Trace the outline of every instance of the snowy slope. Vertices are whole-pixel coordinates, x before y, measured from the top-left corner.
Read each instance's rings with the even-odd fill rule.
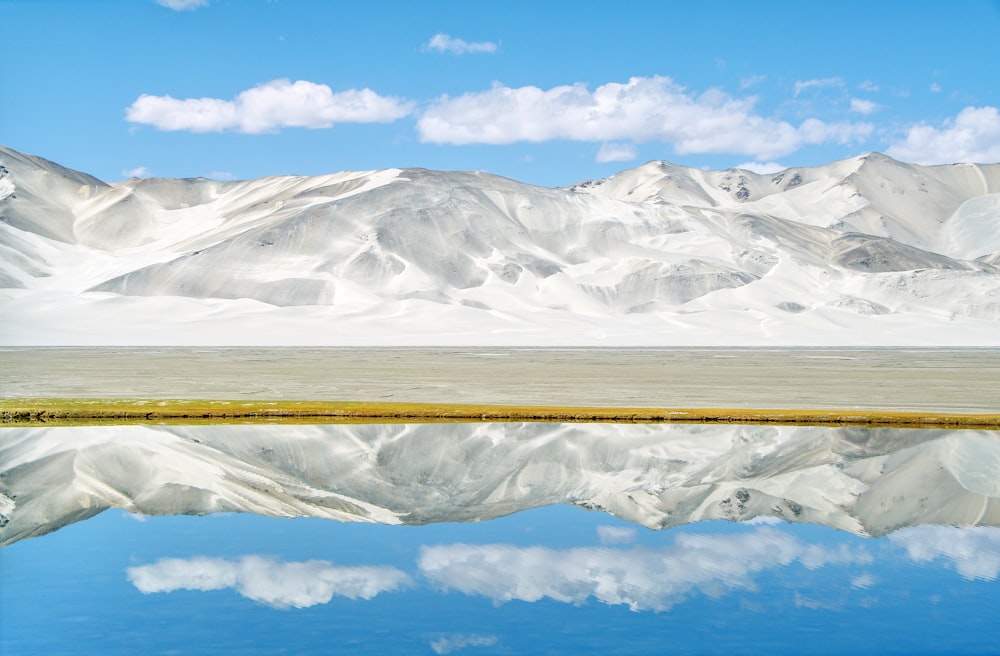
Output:
[[[875,153],[823,166],[762,175],[740,170],[702,171],[655,161],[612,177],[563,189],[538,188],[488,174],[402,169],[228,182],[206,180],[136,179],[110,185],[35,157],[0,148],[0,306],[8,322],[0,338],[6,344],[200,344],[502,343],[511,344],[934,344],[999,344],[1000,336],[1000,165],[914,166]]]
[[[561,502],[604,511],[651,528],[663,528],[706,519],[750,520],[759,517],[820,524],[865,535],[880,535],[915,524],[1000,525],[1000,488],[995,473],[1000,460],[1000,441],[990,432],[708,425],[482,424],[271,426],[113,426],[0,430],[0,546],[55,530],[113,507],[147,515],[251,512],[274,517],[312,517],[393,524],[476,521]]]

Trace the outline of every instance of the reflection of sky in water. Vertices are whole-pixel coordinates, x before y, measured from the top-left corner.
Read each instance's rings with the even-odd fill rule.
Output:
[[[250,515],[133,518],[116,509],[38,539],[23,540],[0,551],[0,651],[4,653],[278,653],[393,653],[664,653],[975,652],[996,644],[1000,633],[994,622],[1000,566],[1000,529],[927,526],[905,529],[876,540],[820,527],[767,522],[744,524],[709,522],[658,532],[634,526],[604,514],[562,506],[533,510],[489,522],[408,527],[342,523],[312,519],[271,519]]]
[[[297,426],[140,426],[0,430],[0,524],[0,615],[0,653],[539,653],[972,653],[992,649],[1000,640],[994,617],[1000,587],[1000,434],[982,431],[909,431],[749,426],[498,424],[391,425]],[[633,522],[567,505],[601,508]],[[180,515],[239,509],[248,514]],[[263,516],[307,515],[313,519],[277,519]],[[129,515],[121,507],[159,516]]]

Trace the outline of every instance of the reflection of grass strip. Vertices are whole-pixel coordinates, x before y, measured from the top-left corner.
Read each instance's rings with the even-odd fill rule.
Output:
[[[270,422],[283,421],[299,423],[430,421],[483,421],[764,423],[780,424],[981,428],[1000,429],[1000,414],[971,414],[866,410],[733,409],[719,408],[656,408],[540,406],[374,402],[180,400],[86,399],[0,399],[0,414],[5,425],[113,423],[179,423]]]

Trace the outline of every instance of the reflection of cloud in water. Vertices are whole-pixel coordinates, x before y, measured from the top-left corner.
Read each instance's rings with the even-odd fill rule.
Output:
[[[672,546],[660,549],[573,548],[564,550],[496,544],[490,545],[459,544],[424,547],[419,562],[421,573],[443,588],[484,596],[498,603],[514,600],[533,602],[546,597],[564,603],[582,604],[591,596],[606,604],[624,604],[635,610],[663,611],[682,601],[689,592],[696,591],[719,597],[734,588],[749,588],[753,586],[752,574],[798,562],[809,569],[831,564],[869,563],[871,556],[842,547],[831,549],[805,544],[782,532],[769,528],[761,528],[751,533],[739,535],[680,535]]]
[[[468,647],[486,647],[495,645],[498,637],[490,635],[464,634],[453,634],[441,637],[431,642],[430,646],[435,653],[440,654],[447,654]]]
[[[392,591],[408,584],[410,579],[404,572],[392,567],[334,567],[327,561],[280,562],[257,556],[246,556],[234,561],[217,558],[197,557],[186,559],[162,559],[152,564],[127,568],[127,577],[142,593],[167,592],[183,589],[205,591],[232,588],[245,597],[276,608],[302,608],[329,602],[334,595],[355,599],[369,599],[383,592]]]
[[[621,527],[605,526],[603,525],[596,528],[601,543],[605,545],[618,544],[629,544],[635,541],[636,535],[636,529],[628,527]]]
[[[995,580],[1000,574],[1000,529],[993,527],[973,527],[921,526],[901,530],[888,537],[891,541],[904,547],[912,560],[921,563],[928,562],[937,558],[943,558],[950,561],[961,576],[967,579]]]

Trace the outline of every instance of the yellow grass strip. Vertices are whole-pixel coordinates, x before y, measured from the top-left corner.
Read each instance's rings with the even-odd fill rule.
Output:
[[[301,423],[482,421],[587,422],[758,423],[796,425],[931,427],[1000,429],[1000,413],[973,414],[868,410],[815,409],[679,408],[536,406],[378,402],[174,400],[156,399],[0,399],[0,414],[4,426],[59,424],[223,423],[232,422],[264,423],[283,422]]]

